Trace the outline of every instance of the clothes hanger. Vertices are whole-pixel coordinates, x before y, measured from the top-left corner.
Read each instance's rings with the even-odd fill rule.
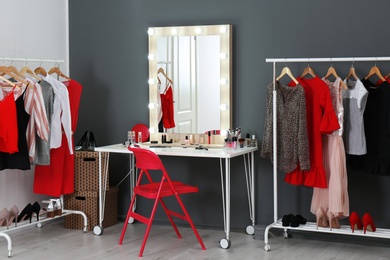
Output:
[[[159,68],[157,72],[157,74],[161,74],[159,73],[163,74],[166,79],[171,83],[173,83],[173,82],[165,73],[165,72],[163,68]]]
[[[56,73],[59,76],[64,78],[68,80],[70,80],[70,78],[62,73],[58,66],[55,66],[51,68],[48,72],[49,75]]]
[[[312,76],[313,78],[317,76],[316,75],[312,69],[309,64],[308,65],[304,70],[301,76],[299,77],[302,78],[308,74]]]
[[[12,66],[5,67],[7,66],[0,66],[0,72],[1,72],[3,77],[3,75],[7,75],[22,83],[27,84],[27,83],[24,79],[25,77],[17,75],[21,73],[14,67]],[[17,74],[15,72],[13,71],[17,71]]]
[[[17,86],[12,82],[2,76],[0,76],[0,79],[5,82],[12,86],[13,87]]]
[[[347,81],[352,75],[356,81],[357,80],[359,79],[355,72],[355,70],[353,66],[353,62],[350,68],[349,73],[345,79]]]
[[[336,79],[339,78],[338,73],[337,75],[336,71],[332,65],[331,65],[328,70],[326,75],[323,77],[326,79],[328,79],[329,76],[333,75]],[[347,87],[345,83],[341,80],[340,83],[344,88],[345,89],[347,89]]]
[[[368,74],[365,78],[366,80],[375,74],[375,76],[376,74],[381,81],[386,81],[386,80],[382,75],[379,69],[376,65],[376,63],[370,70]]]
[[[285,75],[287,75],[295,82],[293,83],[298,84],[298,80],[293,76],[290,69],[286,66],[282,69],[282,70],[281,74],[275,79],[278,81]]]
[[[29,75],[40,81],[42,79],[36,75],[26,64],[20,71],[21,74],[24,75],[28,74]]]
[[[34,70],[34,73],[37,75],[41,74],[39,75],[47,76],[47,72],[46,71],[43,67],[40,66],[38,67]]]

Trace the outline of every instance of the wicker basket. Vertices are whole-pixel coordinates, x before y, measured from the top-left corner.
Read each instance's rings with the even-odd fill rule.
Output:
[[[74,191],[99,191],[99,152],[79,151],[75,153],[75,168],[74,187]],[[105,189],[109,189],[109,178],[108,165],[109,167],[108,158],[108,153],[102,153],[102,185],[104,185],[104,181],[106,181]]]
[[[78,191],[73,194],[68,195],[64,195],[64,208],[71,210],[78,210],[83,212],[87,215],[88,221],[88,230],[92,230],[94,226],[99,224],[99,191]],[[103,224],[103,228],[105,228],[116,224],[118,221],[117,213],[118,209],[118,187],[115,186],[110,188],[106,193],[105,202]],[[65,217],[64,224],[65,228],[74,229],[78,229],[82,230],[84,226],[84,220],[82,216],[78,214],[72,214]]]

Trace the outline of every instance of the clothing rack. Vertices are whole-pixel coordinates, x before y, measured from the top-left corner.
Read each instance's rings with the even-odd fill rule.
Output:
[[[82,231],[87,232],[88,221],[85,213],[81,211],[71,210],[62,209],[63,214],[61,216],[57,216],[53,218],[47,218],[40,216],[40,221],[30,223],[26,220],[22,222],[18,223],[18,227],[13,227],[12,224],[9,227],[9,229],[4,229],[0,227],[0,237],[4,237],[7,241],[8,257],[12,257],[12,241],[10,237],[7,232],[35,225],[40,228],[43,222],[45,222],[72,214],[78,214],[82,216],[84,220],[84,227]],[[7,61],[16,62],[24,62],[29,63],[27,62],[49,63],[53,63],[57,64],[64,63],[64,60],[60,59],[38,59],[20,58],[0,57],[0,61],[2,60],[3,62]],[[63,195],[61,195],[61,202],[63,206]]]
[[[369,237],[384,238],[390,238],[390,229],[383,229],[377,228],[375,232],[368,232],[364,234],[363,230],[356,230],[353,234],[349,226],[341,225],[340,229],[334,229],[330,230],[330,228],[317,227],[316,223],[312,223],[308,222],[304,225],[300,225],[299,227],[286,227],[282,226],[281,219],[278,219],[277,200],[278,200],[277,179],[277,117],[276,112],[277,108],[276,104],[277,100],[276,95],[276,63],[285,63],[290,62],[295,63],[299,63],[303,62],[307,63],[314,62],[344,62],[367,61],[390,61],[390,57],[337,57],[333,58],[267,58],[266,63],[273,63],[273,189],[274,211],[274,222],[266,227],[264,235],[264,247],[265,251],[269,251],[271,248],[268,242],[268,233],[271,228],[275,228],[284,229],[284,237],[288,239],[288,235],[287,231],[290,229],[304,231],[327,233]]]

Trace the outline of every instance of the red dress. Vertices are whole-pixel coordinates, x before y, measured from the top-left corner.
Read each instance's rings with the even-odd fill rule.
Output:
[[[163,127],[167,129],[173,128],[175,127],[174,114],[174,105],[172,85],[170,84],[169,84],[163,94],[160,94],[162,110],[162,113]]]
[[[299,166],[292,172],[287,173],[285,176],[285,181],[294,185],[303,185],[311,187],[327,188],[327,183],[325,170],[323,164],[322,134],[329,134],[340,128],[337,117],[333,108],[329,89],[326,83],[318,77],[306,79],[307,78],[299,78],[297,79],[303,87],[305,91],[306,107],[307,124],[309,143],[310,161],[311,165],[309,171],[302,171]],[[290,83],[290,85],[295,85],[294,83]]]
[[[70,194],[74,192],[74,154],[70,154],[67,139],[65,133],[63,133],[61,146],[58,148],[50,150],[50,165],[38,165],[35,167],[34,184],[34,188],[33,192],[37,194],[44,194],[57,197],[63,194]],[[82,85],[73,79],[62,83],[68,88],[70,106],[72,134],[76,129],[78,118],[78,113],[82,89]],[[73,135],[72,136],[72,142],[74,142]],[[71,147],[75,147],[73,143]]]
[[[14,97],[14,88],[9,92],[5,93],[4,97],[0,102],[0,112],[1,110],[0,117],[0,152],[13,153],[18,152],[18,133],[17,114],[16,103]]]

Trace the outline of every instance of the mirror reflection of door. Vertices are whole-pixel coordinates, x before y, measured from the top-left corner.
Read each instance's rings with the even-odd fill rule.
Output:
[[[216,35],[214,36],[183,36],[159,37],[157,42],[158,56],[157,64],[158,68],[162,67],[166,73],[173,81],[174,101],[175,129],[168,131],[179,133],[203,133],[206,131],[220,128],[220,56],[220,37]],[[166,82],[165,79],[160,76],[161,84],[161,90],[164,91]]]

